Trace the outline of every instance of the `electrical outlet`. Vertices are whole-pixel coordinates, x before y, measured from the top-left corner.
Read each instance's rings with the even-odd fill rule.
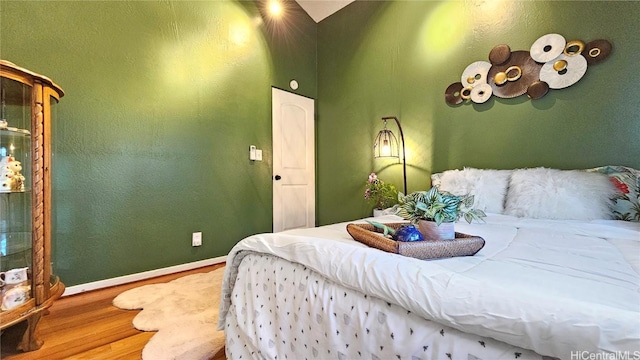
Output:
[[[194,232],[192,235],[192,246],[194,247],[201,246],[202,244],[202,232]]]

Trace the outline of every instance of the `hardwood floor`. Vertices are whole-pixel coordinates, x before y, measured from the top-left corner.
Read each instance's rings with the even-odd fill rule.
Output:
[[[217,264],[192,270],[132,283],[61,298],[49,309],[49,314],[42,317],[37,331],[44,344],[39,350],[26,353],[19,352],[15,350],[25,325],[21,323],[11,328],[5,329],[0,339],[1,348],[0,359],[8,360],[45,359],[49,360],[62,359],[89,359],[93,360],[112,359],[141,359],[142,348],[155,332],[142,332],[132,327],[132,319],[139,311],[124,310],[114,307],[111,303],[114,297],[126,290],[146,284],[166,282],[185,275],[212,271],[225,265]],[[225,359],[224,348],[212,360]]]

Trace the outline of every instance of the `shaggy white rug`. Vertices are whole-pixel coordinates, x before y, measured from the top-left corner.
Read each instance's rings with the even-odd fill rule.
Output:
[[[117,296],[113,301],[114,306],[124,309],[143,309],[133,320],[133,327],[143,331],[157,331],[143,349],[142,356],[143,360],[177,359],[193,360],[198,359],[210,359],[225,345],[224,331],[216,331],[224,267],[211,272],[189,275],[179,278],[167,283],[146,285],[128,290]]]

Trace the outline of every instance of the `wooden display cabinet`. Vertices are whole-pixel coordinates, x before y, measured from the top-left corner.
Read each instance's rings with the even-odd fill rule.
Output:
[[[32,351],[40,348],[43,342],[36,337],[36,328],[44,312],[64,291],[64,284],[52,274],[51,259],[51,126],[55,106],[64,93],[62,89],[48,78],[17,66],[11,62],[0,60],[0,206],[0,283],[1,289],[0,330],[27,321],[27,327],[17,349],[24,351]]]

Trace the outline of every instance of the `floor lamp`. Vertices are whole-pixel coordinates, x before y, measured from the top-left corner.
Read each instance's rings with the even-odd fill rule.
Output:
[[[404,182],[404,194],[407,195],[406,163],[405,145],[403,131],[400,123],[397,117],[393,116],[389,116],[381,118],[384,123],[384,129],[379,132],[374,143],[374,158],[390,157],[399,158],[399,144],[393,132],[387,128],[387,121],[392,119],[395,120],[399,130],[402,143],[403,180]]]

